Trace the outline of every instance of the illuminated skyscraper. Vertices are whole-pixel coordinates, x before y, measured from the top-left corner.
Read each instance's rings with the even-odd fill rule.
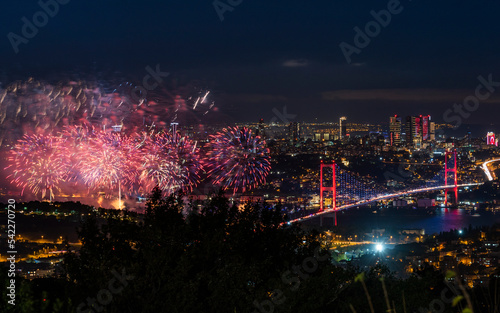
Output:
[[[422,140],[425,142],[430,140],[430,125],[431,119],[430,115],[426,115],[428,116],[421,116],[422,130]]]
[[[393,146],[399,146],[401,143],[401,130],[402,126],[401,117],[400,117],[396,115],[390,117],[390,145]]]
[[[341,117],[339,123],[339,139],[342,140],[346,137],[347,129],[347,124],[346,122],[347,118],[345,117]]]
[[[487,145],[497,145],[497,142],[495,138],[495,134],[492,132],[488,132],[487,135]]]
[[[429,127],[429,131],[430,141],[435,141],[435,124],[434,122],[430,122]]]
[[[261,137],[261,138],[265,139],[265,127],[264,120],[261,118],[259,121],[258,127],[256,131],[256,135]]]
[[[406,119],[405,128],[406,138],[406,145],[409,146],[413,146],[415,137],[416,122],[416,118],[413,116],[407,116]]]
[[[288,134],[290,142],[295,143],[299,141],[300,139],[300,124],[296,122],[291,122],[288,127]]]
[[[431,116],[427,115],[423,116],[422,115],[418,116],[408,116],[406,119],[405,131],[406,131],[406,146],[412,146],[416,148],[420,148],[424,142],[427,142],[435,140],[435,123],[431,121]]]

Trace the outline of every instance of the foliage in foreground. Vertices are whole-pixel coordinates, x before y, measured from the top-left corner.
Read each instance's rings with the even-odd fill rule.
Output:
[[[83,245],[79,251],[68,253],[65,258],[66,278],[33,280],[19,282],[17,305],[5,310],[6,296],[2,295],[2,312],[232,312],[348,312],[354,310],[360,312],[388,312],[388,307],[399,312],[427,311],[431,302],[439,298],[445,285],[443,276],[429,269],[406,280],[395,279],[383,266],[374,267],[360,281],[357,269],[345,269],[332,265],[329,255],[320,249],[317,232],[306,232],[297,226],[282,227],[283,217],[279,208],[269,208],[261,204],[246,205],[242,210],[232,205],[221,195],[214,196],[199,209],[194,204],[187,215],[183,214],[184,203],[181,197],[173,196],[164,198],[157,188],[149,200],[144,218],[139,222],[110,218],[102,227],[95,217],[88,218],[78,231]],[[445,312],[459,312],[461,307],[448,305]],[[0,282],[6,282],[5,271],[1,271]],[[370,300],[365,296],[368,289]]]

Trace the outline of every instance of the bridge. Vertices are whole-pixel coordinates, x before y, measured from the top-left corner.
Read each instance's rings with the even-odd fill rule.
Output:
[[[458,173],[457,152],[454,150],[445,152],[445,156],[444,169],[439,172],[435,177],[427,181],[425,186],[394,192],[381,191],[373,182],[362,182],[360,178],[338,167],[334,162],[327,164],[322,162],[320,166],[320,208],[317,212],[301,217],[290,220],[285,224],[290,224],[307,220],[327,214],[335,213],[335,225],[337,225],[337,219],[336,212],[376,202],[413,194],[423,193],[441,190],[445,190],[445,206],[448,206],[448,191],[453,191],[455,204],[458,204],[458,192],[459,188],[479,186],[485,182],[467,181],[470,177],[461,177],[462,181],[459,181]],[[496,159],[485,162],[481,167],[489,180],[494,179],[487,166],[490,162],[500,161],[500,159]],[[325,207],[325,192],[330,200],[331,205]]]

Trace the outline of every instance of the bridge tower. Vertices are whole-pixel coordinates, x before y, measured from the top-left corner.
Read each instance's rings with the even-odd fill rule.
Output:
[[[448,177],[449,177],[448,173],[451,173],[453,178],[453,182],[454,188],[453,188],[455,196],[455,204],[458,204],[458,194],[457,167],[457,152],[455,149],[452,151],[446,151],[445,154],[445,186],[448,186]],[[448,188],[446,188],[445,191],[445,206],[449,205],[448,204],[447,196],[448,194]],[[449,168],[450,159],[453,159],[453,167]]]
[[[335,226],[337,226],[337,222],[336,201],[336,165],[334,161],[330,164],[325,164],[321,160],[320,169],[320,212],[325,211],[324,204],[324,192],[332,192],[332,209],[335,213]],[[330,168],[332,172],[332,186],[327,186],[329,187],[324,186],[324,168]],[[323,218],[321,215],[320,219],[322,220],[320,222],[322,226]]]

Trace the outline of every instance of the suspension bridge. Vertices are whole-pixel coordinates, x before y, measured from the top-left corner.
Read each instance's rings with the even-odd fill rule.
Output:
[[[320,165],[320,207],[318,211],[302,217],[292,219],[286,223],[291,224],[296,222],[300,222],[325,215],[334,213],[335,217],[335,225],[337,225],[337,218],[336,213],[340,211],[377,202],[414,194],[444,190],[445,206],[448,206],[448,192],[451,191],[454,195],[453,199],[456,205],[458,202],[458,192],[460,188],[478,186],[485,182],[474,182],[469,174],[460,178],[458,174],[457,155],[456,150],[445,152],[445,158],[444,167],[434,178],[427,180],[425,184],[419,187],[409,188],[404,190],[389,192],[387,189],[383,190],[372,181],[367,181],[347,171],[342,169],[334,162],[326,164],[322,162]],[[489,180],[491,176],[487,167],[488,163],[495,160],[492,160],[482,166]],[[329,205],[324,205],[327,199],[329,200]]]

